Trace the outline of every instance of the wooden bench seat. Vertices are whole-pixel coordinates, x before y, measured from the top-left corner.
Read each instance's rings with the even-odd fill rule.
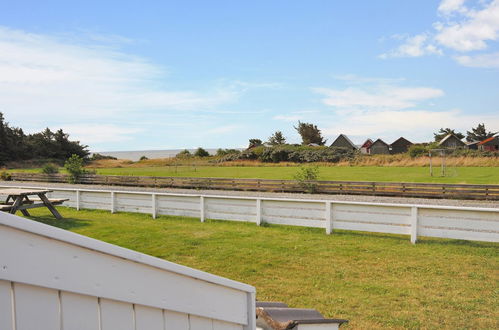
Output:
[[[0,204],[0,211],[10,211],[12,207],[12,205],[6,204]]]
[[[49,199],[50,202],[54,205],[59,205],[66,201],[70,200],[68,199]],[[30,198],[30,199],[29,203],[33,203],[35,202],[37,203],[42,202],[41,199],[37,198]],[[27,204],[29,202],[24,201],[23,204]]]

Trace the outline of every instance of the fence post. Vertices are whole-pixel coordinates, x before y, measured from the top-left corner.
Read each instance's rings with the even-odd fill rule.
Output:
[[[418,209],[416,206],[412,206],[414,207],[411,207],[411,237],[410,239],[412,244],[415,244],[417,240],[418,224]]]
[[[332,202],[327,201],[326,203],[325,201],[325,224],[326,234],[328,234],[328,235],[332,233],[333,225],[332,206]]]
[[[256,201],[256,223],[259,227],[261,225],[262,217],[262,206],[261,199],[257,198]]]
[[[76,190],[76,208],[78,212],[80,209],[80,190]]]
[[[157,215],[157,203],[156,194],[152,193],[152,209],[151,211],[153,220],[154,219],[156,219]]]
[[[201,222],[205,222],[205,203],[204,196],[200,196],[200,220]]]
[[[111,191],[111,213],[114,213],[115,211],[115,195],[114,191]]]

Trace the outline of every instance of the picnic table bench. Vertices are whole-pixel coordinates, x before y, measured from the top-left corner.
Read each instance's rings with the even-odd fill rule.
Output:
[[[52,190],[28,189],[14,189],[0,189],[0,195],[7,195],[7,199],[2,203],[0,205],[0,210],[14,214],[18,211],[21,211],[23,215],[30,216],[28,209],[40,207],[47,207],[57,220],[63,218],[53,205],[59,205],[70,199],[50,199],[45,195]]]

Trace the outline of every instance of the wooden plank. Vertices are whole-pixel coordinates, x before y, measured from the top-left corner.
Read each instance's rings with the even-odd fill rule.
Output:
[[[333,224],[334,228],[346,230],[350,230],[370,232],[388,233],[397,234],[405,234],[410,235],[410,226],[399,226],[387,224],[379,224],[367,223],[351,222],[341,221],[334,219]]]
[[[188,314],[180,313],[172,311],[164,311],[165,330],[189,330],[190,326],[189,325],[189,318]]]
[[[135,305],[135,321],[136,325],[135,330],[164,330],[164,325],[163,310],[155,308],[148,307],[140,305]]]
[[[2,280],[0,280],[0,329],[4,330],[15,330],[14,325],[13,298],[11,292],[11,282]]]
[[[482,232],[467,230],[451,230],[447,228],[444,229],[440,228],[432,228],[424,226],[419,227],[419,234],[422,236],[434,237],[456,239],[469,240],[491,242],[499,242],[499,234],[496,232]]]
[[[100,313],[99,308],[98,298],[90,296],[77,294],[64,291],[61,294],[61,310],[62,328],[65,330],[100,330],[99,313]]]
[[[117,301],[105,299],[100,299],[100,308],[101,330],[135,330],[134,315],[133,304]]]
[[[16,326],[16,330],[60,330],[61,328],[59,305],[59,295],[57,290],[50,289],[19,283],[14,283],[15,318]]]
[[[190,330],[212,330],[213,328],[213,324],[211,319],[201,317],[193,315],[189,315],[189,320]]]

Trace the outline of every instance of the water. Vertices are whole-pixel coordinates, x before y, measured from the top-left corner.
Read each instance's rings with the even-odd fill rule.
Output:
[[[150,159],[165,158],[169,158],[173,157],[177,154],[185,149],[171,149],[169,150],[150,150],[128,151],[123,151],[95,152],[102,155],[115,157],[119,159],[125,159],[134,161],[138,161],[142,156],[144,156]],[[217,149],[204,149],[212,155],[216,154]],[[193,154],[197,149],[188,149]]]

